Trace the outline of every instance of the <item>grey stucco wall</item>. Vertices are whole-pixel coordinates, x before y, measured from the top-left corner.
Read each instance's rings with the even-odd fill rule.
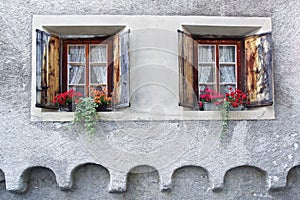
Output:
[[[296,0],[242,1],[227,0],[221,1],[75,1],[50,1],[46,3],[41,1],[2,1],[0,3],[0,75],[0,124],[0,168],[6,176],[1,175],[0,192],[1,199],[166,199],[300,199],[300,179],[299,172],[300,159],[299,146],[300,141],[299,130],[300,104],[298,100],[299,93],[299,53],[300,29],[299,24],[300,2]],[[32,15],[44,15],[42,14],[54,15],[88,14],[93,15],[114,14],[133,15],[190,15],[271,17],[273,26],[274,56],[275,100],[276,120],[246,121],[231,122],[230,134],[220,139],[220,122],[194,121],[128,122],[99,122],[98,129],[102,133],[94,140],[99,140],[99,145],[111,145],[119,150],[116,163],[127,165],[129,169],[137,167],[126,162],[126,156],[122,156],[122,152],[145,157],[151,153],[156,170],[143,169],[132,171],[124,182],[124,172],[119,174],[109,162],[100,157],[97,153],[98,148],[79,132],[71,127],[69,123],[30,122],[31,73],[31,26]],[[127,181],[127,192],[119,194],[108,193],[108,186],[113,191],[122,191]],[[25,190],[27,182],[29,186],[27,192],[14,194],[6,190],[17,191]],[[172,149],[182,149],[181,155],[171,155]],[[87,163],[95,163],[103,166],[107,169],[93,165],[80,166]],[[163,165],[155,164],[162,158],[168,160]],[[168,175],[173,173],[172,182],[168,180]],[[181,167],[187,165],[197,165],[198,167]],[[46,167],[35,169],[36,165]],[[159,189],[172,189],[163,192]],[[165,158],[164,154],[173,156]]]

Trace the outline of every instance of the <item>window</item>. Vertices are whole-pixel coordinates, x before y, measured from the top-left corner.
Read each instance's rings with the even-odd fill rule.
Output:
[[[91,36],[87,38],[66,39],[65,36],[54,35],[40,30],[36,30],[36,107],[45,108],[58,108],[52,102],[54,97],[59,93],[72,89],[82,93],[85,96],[90,96],[92,88],[106,88],[112,97],[112,103],[114,108],[121,108],[129,106],[129,58],[128,54],[129,44],[129,31],[122,32],[109,37],[96,38]]]
[[[178,30],[179,38],[179,79],[180,83],[179,88],[180,106],[188,107],[198,109],[198,101],[199,93],[203,88],[208,86],[213,88],[223,94],[227,91],[229,87],[238,88],[247,93],[249,98],[249,107],[268,106],[273,104],[272,67],[272,43],[271,34],[267,33],[256,35],[246,36],[239,39],[200,39],[197,35],[193,36]]]
[[[109,91],[111,91],[112,85],[111,74],[112,76],[112,65],[108,65],[112,62],[112,46],[111,41],[107,41],[103,39],[91,39],[73,40],[67,39],[63,41],[63,51],[62,86],[62,90],[64,91],[72,89],[79,92],[85,96],[90,96],[92,89],[99,88],[103,89],[105,88]]]
[[[241,62],[240,64],[241,56],[241,40],[223,40],[196,40],[198,43],[195,50],[197,56],[194,57],[197,59],[198,64],[197,68],[198,80],[198,85],[199,85],[197,94],[201,93],[202,90],[203,92],[207,86],[217,91],[222,94],[225,94],[228,90],[229,87],[234,88],[238,88],[239,84],[239,80],[242,79],[237,75],[241,74]]]

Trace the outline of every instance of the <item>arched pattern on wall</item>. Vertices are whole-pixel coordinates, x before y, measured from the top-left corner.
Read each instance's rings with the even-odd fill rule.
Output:
[[[154,167],[146,165],[139,165],[141,166],[136,166],[132,168],[131,169],[127,175],[127,188],[126,193],[135,193],[137,189],[146,195],[151,195],[152,191],[158,192],[159,190],[159,186],[160,180],[158,172]]]
[[[292,187],[294,188],[295,186],[297,189],[297,186],[299,191],[300,183],[300,165],[299,165],[292,167],[289,171],[287,177],[287,181],[286,188],[288,189]]]
[[[173,174],[172,177],[172,196],[173,194],[175,198],[179,193],[184,193],[186,199],[192,199],[193,195],[197,194],[201,195],[201,193],[205,193],[209,187],[208,171],[204,168],[199,166],[189,165],[188,165],[176,169]],[[188,193],[185,191],[189,191]]]
[[[267,192],[267,175],[265,171],[255,166],[243,165],[245,166],[240,166],[232,168],[226,172],[226,173],[224,177],[224,187],[223,191],[226,193],[233,191],[235,191],[235,193],[236,197],[237,197],[242,194],[246,196],[252,197],[253,193],[263,193]]]
[[[97,193],[108,193],[108,187],[110,179],[110,175],[108,169],[98,164],[92,163],[85,163],[78,166],[72,170],[72,176],[73,186],[72,188],[77,190],[79,192],[77,193],[83,192],[88,189],[93,190]],[[87,199],[89,199],[88,196]]]

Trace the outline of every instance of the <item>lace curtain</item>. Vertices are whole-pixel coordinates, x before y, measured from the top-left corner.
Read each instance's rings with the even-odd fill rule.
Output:
[[[199,65],[199,72],[201,73],[198,73],[198,79],[200,83],[213,82],[213,73],[212,66],[206,66],[201,65],[200,67]]]
[[[235,46],[225,45],[220,45],[218,50],[219,52],[219,61],[220,79],[220,83],[225,85],[220,85],[221,94],[228,90],[229,87],[235,87],[236,79],[236,57]],[[215,54],[216,50],[214,45],[199,45],[198,50],[198,56],[199,62],[198,71],[199,89],[200,91],[204,89],[205,85],[208,85],[213,88],[215,84],[215,65],[216,67]]]
[[[202,83],[213,82],[214,80],[214,75],[213,77],[214,71],[215,53],[215,46],[209,45],[199,45],[198,54],[199,62],[199,66],[198,71],[199,71],[198,75],[198,79],[200,83]],[[203,64],[206,63],[208,64]]]
[[[69,64],[69,84],[75,85],[76,84],[84,84],[85,70],[85,61],[86,63],[85,56],[85,46],[83,45],[71,45],[73,46],[69,46],[68,62]]]
[[[102,45],[98,45],[96,46],[90,46],[90,56],[91,74],[91,83],[94,84],[107,84],[107,72],[106,67],[107,59],[106,50],[106,46]]]
[[[84,84],[85,82],[85,66],[86,62],[85,58],[86,58],[85,46],[83,45],[75,45],[69,47],[69,53],[68,57],[69,67],[69,84],[73,85],[80,84]],[[90,46],[90,50],[89,59],[91,72],[90,82],[94,84],[106,84],[107,75],[106,68],[107,59],[106,52],[106,46],[102,45],[96,45],[94,46]]]
[[[234,63],[235,61],[235,46],[219,46],[219,62],[230,62]]]
[[[200,44],[198,51],[198,55],[199,61],[200,63],[205,62],[214,62],[215,60],[215,46],[201,46]]]
[[[236,82],[235,69],[235,65],[224,65],[220,66],[220,82],[227,83],[234,83]]]
[[[235,69],[235,46],[220,46],[219,49],[219,53],[220,71],[220,81],[224,83],[234,83],[236,82]],[[221,64],[223,63],[234,63],[232,64]]]

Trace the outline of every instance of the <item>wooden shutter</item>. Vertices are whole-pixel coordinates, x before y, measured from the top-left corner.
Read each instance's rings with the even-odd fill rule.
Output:
[[[178,54],[179,72],[179,106],[194,108],[197,107],[197,92],[196,94],[197,88],[196,89],[197,84],[197,76],[196,71],[194,65],[194,45],[195,45],[194,41],[191,37],[191,36],[179,30],[178,31],[178,40],[179,47],[178,45],[179,50]]]
[[[245,46],[246,80],[246,87],[250,102],[250,106],[265,106],[273,104],[273,96],[272,57],[272,40],[270,32],[265,34],[249,36],[245,38]]]
[[[130,80],[129,71],[129,35],[130,31],[128,30],[124,32],[116,35],[115,35],[113,39],[113,55],[114,59],[113,74],[113,88],[114,88],[112,93],[113,105],[114,108],[121,108],[128,107],[129,105],[130,96],[129,91],[129,78]]]
[[[36,107],[49,108],[58,108],[52,102],[55,96],[59,91],[59,63],[60,43],[59,36],[51,35],[43,31],[36,30]]]

